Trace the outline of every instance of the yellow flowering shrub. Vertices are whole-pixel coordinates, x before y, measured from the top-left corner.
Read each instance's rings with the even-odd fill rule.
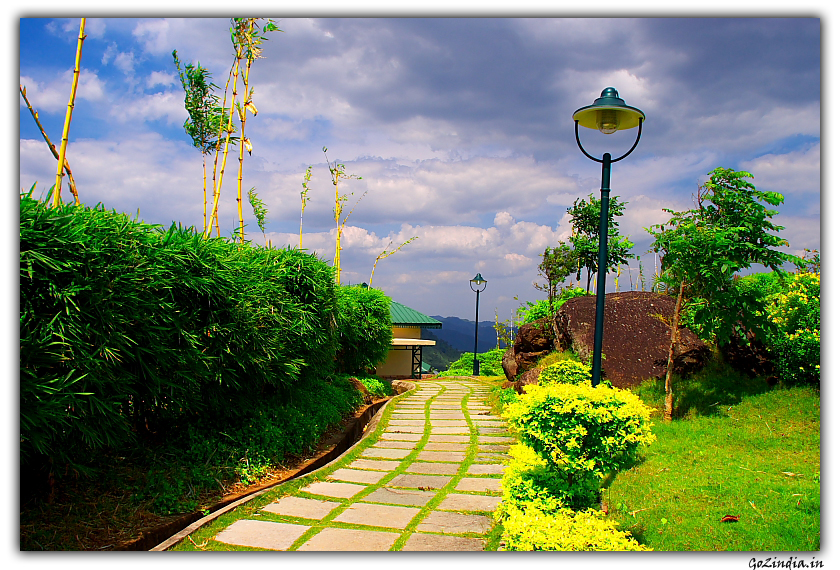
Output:
[[[777,369],[782,380],[786,382],[805,381],[820,381],[820,338],[821,334],[820,295],[820,273],[805,272],[794,275],[787,290],[771,296],[767,305],[767,315],[769,320],[778,327],[778,332],[770,342],[771,348],[775,352]]]
[[[605,475],[632,465],[640,448],[653,442],[655,438],[650,429],[649,420],[651,410],[630,392],[601,385],[594,388],[585,383],[525,386],[525,393],[506,407],[503,414],[511,427],[518,431],[523,441],[546,462],[546,466],[564,484],[563,499],[573,508],[590,506]]]
[[[538,383],[541,385],[546,385],[558,383],[576,383],[590,381],[592,376],[591,367],[572,360],[565,360],[548,366],[539,373]]]

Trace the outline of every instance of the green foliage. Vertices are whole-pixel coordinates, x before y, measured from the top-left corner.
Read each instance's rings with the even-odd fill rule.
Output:
[[[540,385],[547,385],[560,383],[571,384],[591,381],[592,375],[591,367],[575,361],[567,359],[557,363],[549,365],[540,372],[538,381]]]
[[[592,294],[580,287],[570,287],[561,290],[559,296],[555,297],[552,310],[548,300],[539,300],[535,302],[526,302],[525,306],[518,307],[517,312],[523,323],[531,323],[538,320],[551,317],[555,314],[565,302],[572,298],[585,296]]]
[[[268,211],[263,202],[257,195],[255,187],[252,187],[248,192],[248,198],[251,205],[259,227],[262,233],[265,234],[265,225]]]
[[[216,419],[243,414],[272,394],[285,392],[306,376],[331,373],[337,344],[335,329],[336,297],[332,269],[312,255],[289,249],[280,250],[236,245],[221,239],[204,239],[192,228],[173,227],[165,230],[104,209],[69,206],[50,208],[26,196],[20,200],[20,337],[21,457],[39,453],[64,461],[77,461],[95,449],[135,440],[137,432],[194,414],[206,414]]]
[[[561,240],[557,247],[547,247],[542,255],[542,260],[538,267],[539,274],[547,281],[543,284],[534,282],[534,287],[538,290],[548,292],[548,300],[551,305],[556,295],[558,286],[563,283],[566,277],[577,269],[578,260],[575,252]]]
[[[387,382],[378,376],[366,374],[356,374],[352,376],[363,384],[370,394],[376,398],[381,398],[394,395],[394,391],[390,383]]]
[[[725,344],[738,321],[743,324],[739,331],[762,328],[760,320],[754,316],[762,310],[759,302],[737,293],[733,279],[737,271],[759,264],[776,269],[788,261],[800,266],[803,262],[800,258],[771,249],[789,244],[775,233],[784,228],[771,223],[770,219],[778,213],[765,207],[762,202],[778,207],[785,199],[780,193],[759,191],[745,179],[754,177],[748,172],[737,172],[731,169],[718,168],[710,173],[710,180],[698,189],[698,208],[681,212],[665,209],[673,216],[668,222],[646,229],[656,238],[650,249],[664,252],[660,280],[672,288],[678,288],[681,282],[686,282],[688,295],[698,299],[692,318],[702,338],[714,338]]]
[[[821,321],[820,298],[820,274],[804,272],[793,276],[786,291],[775,293],[767,297],[767,317],[777,328],[776,334],[771,337],[770,346],[775,355],[777,369],[783,382],[790,383],[803,382],[820,382],[820,357]]]
[[[548,466],[564,476],[566,487],[562,496],[563,502],[574,508],[585,507],[597,496],[597,490],[603,477],[613,472],[631,466],[641,447],[653,441],[648,420],[651,410],[642,404],[638,397],[624,390],[616,390],[603,385],[594,388],[585,384],[554,384],[546,386],[527,386],[524,394],[504,410],[503,415],[526,443],[548,462]]]
[[[501,363],[506,349],[494,349],[484,353],[478,353],[476,356],[479,362],[480,376],[501,376],[505,374]],[[440,373],[440,376],[471,376],[473,372],[473,366],[474,356],[472,352],[463,353],[457,361],[453,362],[449,369]]]
[[[390,307],[390,299],[379,290],[363,286],[337,286],[338,312],[337,327],[340,346],[337,356],[339,370],[349,373],[355,373],[374,368],[386,359],[391,346],[392,334]]]
[[[257,482],[274,466],[283,462],[286,458],[312,451],[328,430],[364,403],[361,393],[353,388],[346,376],[336,375],[331,379],[310,378],[294,387],[288,395],[277,394],[257,403],[242,416],[219,419],[207,417],[188,418],[168,435],[166,446],[155,455],[168,457],[167,461],[157,461],[149,471],[144,484],[134,497],[138,502],[151,500],[153,510],[159,514],[171,514],[195,510],[197,494],[218,488],[220,482],[238,482],[247,485]],[[365,377],[359,380],[375,389],[375,384]]]
[[[172,54],[177,71],[185,93],[184,105],[189,117],[184,124],[185,131],[192,138],[194,147],[199,149],[204,155],[209,154],[216,147],[224,118],[227,110],[218,105],[219,97],[213,92],[219,87],[212,83],[210,72],[199,63],[187,63],[182,71],[180,60],[177,55],[177,50],[173,50]]]
[[[617,530],[615,523],[606,519],[601,512],[591,509],[576,511],[567,507],[559,497],[563,494],[565,482],[558,472],[550,468],[546,460],[524,444],[515,444],[510,450],[511,460],[502,479],[502,500],[493,517],[504,525],[507,551],[528,551],[645,550],[628,533]]]
[[[590,194],[588,200],[576,199],[572,207],[567,209],[571,217],[572,233],[570,240],[573,247],[574,255],[578,262],[576,276],[579,281],[583,269],[587,270],[587,291],[589,290],[592,276],[597,275],[598,269],[600,222],[600,200]],[[630,251],[634,245],[626,236],[619,235],[617,218],[623,215],[626,202],[618,202],[618,197],[610,197],[609,201],[607,222],[608,226],[607,251],[607,272],[613,272],[621,265],[626,265],[630,255]]]

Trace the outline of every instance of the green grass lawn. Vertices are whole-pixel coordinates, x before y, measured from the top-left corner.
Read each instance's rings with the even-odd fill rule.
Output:
[[[682,418],[667,424],[656,417],[653,430],[658,439],[646,452],[637,466],[616,476],[604,493],[612,517],[624,529],[630,530],[637,540],[659,551],[699,550],[772,551],[807,551],[820,549],[820,398],[817,390],[805,386],[757,393],[756,383],[743,382],[743,396],[730,384],[710,382],[707,377],[704,382],[687,382],[682,394],[694,393],[694,403],[683,399]],[[647,401],[657,392],[654,383],[637,390]],[[724,517],[738,518],[732,522],[724,522]]]

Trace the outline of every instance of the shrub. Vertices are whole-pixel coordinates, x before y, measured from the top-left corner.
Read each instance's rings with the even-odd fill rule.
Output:
[[[565,493],[572,507],[585,506],[596,493],[602,479],[606,474],[631,466],[641,446],[651,443],[654,439],[649,426],[650,410],[632,393],[600,385],[596,388],[583,384],[556,384],[545,386],[527,386],[523,395],[506,407],[502,414],[519,433],[523,441],[547,461],[550,467],[563,475],[567,489]]]
[[[647,550],[626,533],[620,531],[598,511],[591,509],[575,511],[566,506],[561,498],[565,493],[565,481],[556,470],[552,469],[546,460],[524,444],[516,444],[510,450],[511,461],[502,478],[502,500],[494,515],[495,519],[503,524],[506,540],[505,550],[529,551],[538,550]]]
[[[540,372],[538,381],[540,385],[546,385],[562,383],[571,384],[591,381],[592,376],[591,367],[575,361],[567,359],[548,366]]]
[[[567,301],[572,298],[590,295],[585,289],[578,287],[570,287],[562,290],[558,296],[554,299],[553,308],[549,306],[549,301],[545,299],[534,302],[528,302],[516,311],[524,323],[532,323],[541,319],[553,317],[563,304]]]
[[[507,349],[493,349],[485,353],[480,353],[475,356],[479,362],[480,376],[500,376],[504,375],[504,371],[502,367],[502,359]],[[473,363],[474,353],[468,352],[461,355],[461,357],[450,365],[449,369],[440,373],[440,376],[471,376],[473,372]]]
[[[339,370],[349,373],[356,373],[375,368],[385,360],[391,347],[392,335],[390,308],[390,299],[381,290],[360,286],[340,286],[337,291],[338,311],[338,328],[339,350],[337,354],[337,362]]]
[[[777,369],[782,382],[794,383],[798,381],[820,382],[820,348],[821,326],[820,297],[820,274],[804,272],[793,275],[785,291],[773,294],[768,298],[767,309],[768,319],[778,328],[770,339],[770,349],[774,352]]]

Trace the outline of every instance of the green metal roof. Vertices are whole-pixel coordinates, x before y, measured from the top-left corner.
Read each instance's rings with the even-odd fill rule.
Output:
[[[391,317],[392,325],[396,327],[415,327],[431,329],[442,329],[442,323],[417,311],[399,303],[391,301]]]

